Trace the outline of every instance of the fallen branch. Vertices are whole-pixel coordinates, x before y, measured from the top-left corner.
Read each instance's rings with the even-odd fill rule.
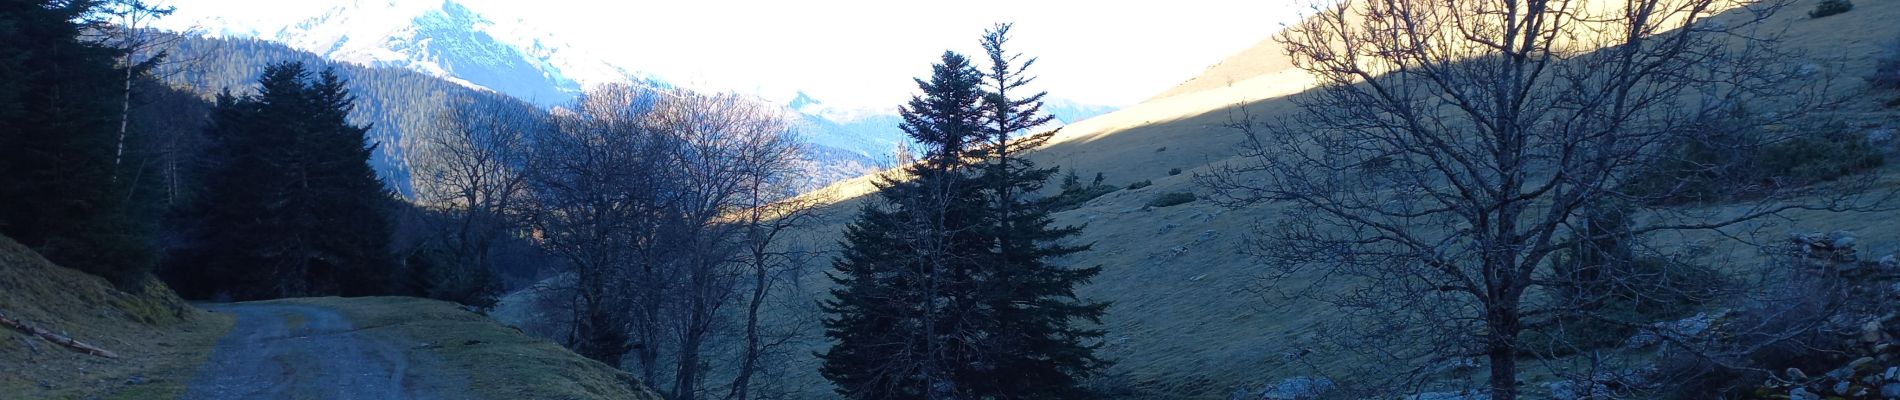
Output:
[[[4,312],[0,312],[0,325],[6,326],[22,332],[36,336],[48,341],[82,353],[113,359],[120,358],[116,353],[78,341],[74,339],[32,326],[22,321],[9,318]]]

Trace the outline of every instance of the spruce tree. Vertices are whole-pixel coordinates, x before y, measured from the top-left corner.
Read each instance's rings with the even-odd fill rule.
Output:
[[[1099,268],[1064,268],[1048,260],[1088,249],[1061,243],[1079,232],[1079,227],[1056,227],[1050,215],[1057,201],[1034,196],[1056,171],[1022,159],[1019,154],[1047,140],[1048,134],[1026,134],[1052,120],[1040,111],[1042,93],[1014,94],[1030,82],[1016,58],[1003,53],[1007,24],[986,34],[984,44],[993,64],[989,73],[978,72],[964,57],[947,52],[928,81],[918,81],[923,93],[902,109],[904,131],[927,149],[924,161],[907,167],[907,178],[881,181],[878,203],[867,204],[846,232],[845,253],[834,262],[832,299],[825,301],[827,335],[834,340],[822,371],[845,397],[856,399],[1060,399],[1088,397],[1079,383],[1104,363],[1092,354],[1101,331],[1074,325],[1079,321],[1097,324],[1107,305],[1078,300],[1073,288],[1099,273]]]
[[[166,276],[180,291],[194,297],[227,296],[240,299],[326,295],[374,295],[393,291],[392,257],[386,246],[391,234],[386,215],[390,197],[368,163],[371,146],[365,146],[367,128],[347,123],[353,101],[340,78],[327,70],[313,77],[299,62],[271,65],[260,78],[258,92],[245,96],[221,95],[206,134],[211,142],[199,195],[189,217],[191,244],[173,260]]]
[[[116,64],[119,51],[84,38],[85,22],[98,5],[91,1],[9,1],[0,3],[0,232],[34,249],[56,263],[100,275],[125,286],[144,277],[154,256],[148,236],[152,220],[133,193],[133,179],[115,179],[114,150],[118,104],[114,100],[124,72]]]
[[[980,74],[962,55],[946,51],[929,80],[917,82],[923,93],[900,110],[904,131],[925,148],[925,159],[907,168],[908,178],[882,181],[879,195],[884,204],[868,204],[847,231],[844,255],[834,262],[832,298],[820,304],[831,316],[825,321],[827,334],[835,343],[824,355],[823,375],[835,383],[840,394],[851,399],[965,398],[969,387],[961,385],[960,367],[975,361],[966,350],[979,343],[980,308],[974,296],[980,273],[977,256],[987,251],[988,242],[976,234],[982,221],[983,201],[967,169],[972,147],[982,140]]]
[[[1034,78],[1024,72],[1036,61],[1005,51],[1010,25],[1001,24],[985,33],[982,44],[991,64],[984,83],[985,148],[981,181],[990,206],[987,236],[995,241],[985,268],[991,274],[980,295],[995,320],[987,345],[977,347],[989,353],[977,367],[986,378],[979,381],[992,386],[980,391],[990,398],[1042,399],[1079,398],[1089,395],[1079,384],[1105,363],[1093,355],[1101,330],[1076,326],[1077,321],[1098,324],[1107,304],[1079,300],[1073,288],[1099,274],[1100,267],[1069,268],[1052,264],[1048,260],[1088,250],[1088,246],[1070,246],[1062,243],[1080,233],[1080,227],[1055,225],[1051,215],[1060,204],[1060,197],[1032,198],[1058,169],[1040,168],[1020,155],[1045,143],[1055,131],[1033,132],[1054,120],[1041,111],[1044,92],[1024,92]]]

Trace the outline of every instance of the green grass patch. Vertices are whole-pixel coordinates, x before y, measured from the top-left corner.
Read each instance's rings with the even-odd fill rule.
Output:
[[[500,324],[485,316],[464,310],[452,303],[427,299],[398,297],[343,298],[330,297],[286,300],[291,303],[315,305],[336,309],[350,319],[356,328],[391,337],[395,343],[410,343],[411,359],[428,368],[411,368],[412,375],[428,371],[460,373],[460,377],[412,376],[412,380],[423,384],[465,379],[470,392],[487,399],[656,399],[660,398],[630,374],[602,363],[579,356],[550,341],[532,337]]]

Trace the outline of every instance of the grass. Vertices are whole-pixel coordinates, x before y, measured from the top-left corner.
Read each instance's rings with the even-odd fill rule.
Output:
[[[174,398],[180,395],[200,364],[208,360],[212,346],[233,324],[229,317],[203,312],[183,302],[163,285],[152,281],[130,292],[118,290],[101,278],[54,265],[11,239],[0,238],[0,309],[15,318],[118,353],[122,358],[115,360],[76,353],[46,341],[7,329],[0,330],[0,397],[48,399],[139,399]]]
[[[409,372],[416,375],[422,371],[457,371],[461,376],[412,376],[410,380],[418,382],[439,382],[465,380],[470,392],[489,399],[659,399],[631,375],[602,363],[579,356],[556,344],[499,324],[485,316],[464,310],[451,303],[425,299],[400,297],[347,298],[329,297],[283,300],[284,302],[322,306],[338,310],[358,328],[397,343],[411,343],[407,351],[416,364]]]
[[[1104,270],[1092,283],[1076,289],[1081,297],[1112,302],[1102,328],[1109,332],[1099,354],[1117,363],[1103,373],[1105,386],[1126,387],[1127,398],[1182,399],[1227,399],[1238,388],[1258,389],[1288,377],[1326,374],[1364,365],[1367,361],[1349,354],[1321,352],[1302,360],[1313,366],[1289,364],[1286,356],[1304,351],[1299,345],[1329,334],[1315,328],[1338,318],[1335,309],[1313,303],[1286,303],[1260,293],[1260,261],[1244,255],[1246,236],[1292,211],[1275,205],[1229,210],[1202,201],[1144,212],[1138,210],[1156,193],[1197,191],[1188,174],[1167,177],[1163,165],[1192,170],[1246,163],[1234,157],[1245,137],[1220,127],[1240,111],[1260,122],[1291,116],[1297,105],[1278,96],[1299,92],[1311,78],[1294,70],[1278,42],[1264,41],[1151,101],[1067,126],[1055,142],[1027,156],[1041,165],[1059,165],[1066,170],[1097,171],[1138,184],[1056,215],[1056,225],[1087,225],[1074,243],[1096,243],[1094,249],[1062,260],[1069,265],[1100,265]],[[1812,21],[1803,13],[1819,1],[1803,0],[1771,21],[1771,27],[1789,26],[1785,38],[1808,57],[1856,74],[1872,69],[1880,47],[1900,33],[1890,21],[1900,18],[1900,1],[1861,2],[1852,12]],[[1759,240],[1777,240],[1788,231],[1854,230],[1865,239],[1863,254],[1882,255],[1900,249],[1900,212],[1871,215],[1803,211],[1747,228]],[[796,344],[783,368],[796,374],[783,378],[793,385],[809,388],[798,399],[835,399],[811,354],[827,347],[816,324],[808,324],[805,339]],[[844,225],[852,220],[862,200],[846,200],[824,211],[825,221],[802,231],[795,245],[813,249],[834,249]],[[829,257],[813,257],[798,293],[773,315],[801,313],[824,294]],[[1900,112],[1872,110],[1894,93],[1887,90],[1878,101],[1859,102],[1837,111],[1854,120],[1879,120],[1890,128],[1900,121]],[[1731,260],[1737,270],[1760,258],[1754,248],[1721,247],[1711,261]],[[869,191],[869,178],[835,186],[827,195],[843,200]],[[1721,242],[1727,238],[1688,235],[1656,237],[1658,246]],[[1838,84],[1825,88],[1833,96],[1864,95],[1865,86]],[[1709,215],[1733,215],[1735,209],[1709,206]],[[1530,373],[1526,382],[1549,381],[1548,373]],[[1889,163],[1882,172],[1900,176],[1900,167]],[[1219,234],[1206,242],[1200,236],[1209,231]],[[1544,395],[1541,385],[1526,390]],[[1468,379],[1483,380],[1481,371]]]

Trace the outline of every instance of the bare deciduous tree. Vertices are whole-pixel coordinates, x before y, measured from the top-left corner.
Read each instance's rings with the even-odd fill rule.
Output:
[[[536,139],[530,187],[535,232],[542,243],[568,259],[574,277],[571,291],[575,300],[569,344],[589,356],[617,364],[621,354],[632,353],[632,366],[647,382],[669,382],[664,392],[675,399],[697,399],[719,391],[729,398],[751,398],[764,355],[783,342],[782,334],[766,331],[760,309],[798,263],[799,252],[782,245],[780,235],[808,219],[815,202],[791,196],[803,184],[800,146],[781,110],[735,95],[705,95],[688,91],[617,86],[590,91],[571,114],[557,117],[559,127]],[[721,389],[707,377],[711,357],[731,355],[734,374],[730,386]]]
[[[1784,4],[1774,1],[1724,0],[1350,0],[1315,6],[1316,14],[1280,34],[1294,65],[1317,78],[1319,87],[1292,99],[1303,111],[1277,121],[1237,120],[1232,126],[1244,133],[1243,160],[1198,178],[1229,207],[1287,206],[1291,210],[1259,228],[1255,251],[1267,265],[1270,290],[1336,307],[1352,320],[1349,352],[1382,361],[1379,375],[1397,377],[1370,397],[1392,397],[1421,390],[1417,384],[1448,360],[1472,357],[1488,361],[1489,395],[1498,400],[1517,399],[1521,356],[1552,356],[1528,344],[1528,336],[1556,334],[1562,322],[1588,311],[1557,296],[1574,282],[1552,268],[1560,252],[1599,239],[1688,231],[1725,235],[1751,221],[1793,210],[1852,210],[1868,208],[1882,197],[1849,189],[1808,196],[1790,187],[1767,191],[1757,200],[1717,210],[1645,207],[1623,230],[1593,231],[1584,226],[1587,214],[1607,204],[1648,205],[1671,193],[1631,191],[1629,183],[1656,159],[1744,99],[1760,99],[1784,116],[1798,115],[1820,89],[1783,60],[1767,22]]]
[[[517,232],[521,203],[528,194],[527,183],[531,140],[548,126],[541,113],[528,105],[495,99],[463,98],[437,118],[436,129],[411,136],[409,161],[415,170],[413,178],[419,203],[449,216],[449,223],[436,235],[454,259],[455,267],[448,271],[431,271],[442,284],[470,284],[474,274],[489,274],[495,271],[491,258],[498,242]]]

